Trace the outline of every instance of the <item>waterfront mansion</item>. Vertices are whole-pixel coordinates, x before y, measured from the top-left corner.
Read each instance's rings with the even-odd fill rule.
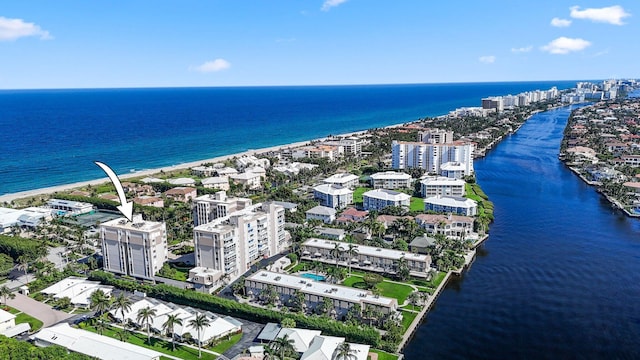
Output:
[[[411,275],[419,277],[426,277],[431,267],[431,257],[428,255],[422,255],[396,250],[354,244],[357,251],[351,258],[347,252],[349,244],[342,242],[312,238],[302,244],[302,258],[331,264],[335,264],[337,259],[338,265],[345,266],[351,263],[351,267],[374,272],[395,274],[397,270],[400,259],[405,259]],[[332,253],[338,243],[342,250],[338,255],[338,259]]]

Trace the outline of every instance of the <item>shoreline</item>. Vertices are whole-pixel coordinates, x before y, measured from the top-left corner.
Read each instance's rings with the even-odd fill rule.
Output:
[[[365,134],[367,132],[377,128],[373,128],[364,130],[334,135],[302,141],[256,149],[251,149],[241,152],[218,156],[213,158],[191,161],[173,165],[137,171],[129,173],[118,174],[118,179],[123,180],[154,175],[163,172],[169,172],[187,169],[192,167],[199,166],[204,163],[211,163],[222,162],[235,157],[258,155],[269,152],[290,148],[294,148],[309,145],[311,142],[328,140],[333,137],[346,137]],[[110,182],[108,177],[101,178],[34,189],[0,195],[0,203],[9,202],[25,198],[42,195],[50,195],[57,192],[66,191],[91,185],[92,186],[99,185]],[[402,126],[421,120],[413,120],[413,121],[389,125],[381,128],[388,129]]]

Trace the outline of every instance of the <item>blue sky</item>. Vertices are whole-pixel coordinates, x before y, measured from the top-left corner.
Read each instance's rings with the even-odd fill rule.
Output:
[[[640,2],[632,0],[610,2],[549,0],[537,1],[501,0],[470,1],[382,0],[227,0],[145,1],[30,0],[3,2],[0,11],[0,89],[40,88],[292,85],[416,83],[626,78],[640,77],[636,63],[640,55],[637,36],[640,32]]]

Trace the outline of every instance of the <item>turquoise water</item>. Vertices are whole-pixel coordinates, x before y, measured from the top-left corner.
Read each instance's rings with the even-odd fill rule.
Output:
[[[576,81],[549,81],[543,82],[345,86],[204,88],[121,89],[0,91],[0,194],[15,192],[105,177],[94,161],[98,160],[108,164],[119,174],[167,166],[255,149],[411,121],[427,116],[437,116],[461,106],[478,106],[482,97],[507,94],[556,86],[561,89],[575,86]]]
[[[322,282],[326,280],[326,277],[322,275],[318,275],[311,273],[304,273],[299,276],[306,278],[311,279],[315,281]]]

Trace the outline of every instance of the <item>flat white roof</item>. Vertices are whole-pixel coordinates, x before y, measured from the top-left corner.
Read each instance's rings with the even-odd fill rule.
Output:
[[[314,187],[314,191],[330,195],[342,195],[351,194],[354,192],[350,189],[339,185],[333,184],[322,184]]]
[[[415,254],[413,253],[390,249],[360,245],[355,246],[358,250],[358,254],[366,256],[387,258],[389,259],[398,260],[403,257],[407,260],[421,261],[428,262],[428,255]],[[312,238],[303,243],[303,246],[311,246],[324,249],[328,249],[330,250],[335,248],[335,244],[340,244],[343,249],[348,249],[349,244],[344,242]]]
[[[359,177],[353,174],[349,173],[338,173],[340,174],[335,174],[323,180],[323,182],[328,183],[342,184],[353,181],[358,181]]]
[[[318,205],[306,211],[306,213],[311,214],[320,215],[324,215],[335,216],[337,212],[336,210],[332,208],[319,205]]]
[[[328,297],[334,299],[345,300],[354,303],[364,301],[364,302],[381,306],[390,307],[395,303],[397,303],[396,299],[389,298],[381,296],[377,297],[368,291],[344,286],[313,281],[303,277],[260,270],[247,278],[247,280],[252,280],[257,282],[298,289],[302,292],[322,297]]]
[[[124,217],[117,218],[103,223],[102,222],[101,226],[106,227],[110,227],[122,229],[125,229],[142,232],[150,232],[160,230],[165,223],[159,222],[155,222],[151,221],[143,220],[141,215],[133,215],[133,222],[129,221]]]
[[[381,172],[370,175],[371,178],[375,180],[407,180],[411,179],[411,175],[401,172],[388,171],[386,172]]]
[[[219,176],[221,177],[210,177],[202,179],[201,182],[203,185],[212,184],[223,184],[228,183],[228,177],[224,176]]]
[[[15,319],[16,317],[15,315],[1,309],[0,310],[0,323],[3,323],[12,319]]]
[[[471,199],[459,197],[445,196],[433,196],[424,199],[424,202],[437,205],[455,207],[468,207],[466,208],[477,206],[477,202]]]
[[[405,193],[384,189],[374,189],[376,190],[371,190],[364,193],[363,196],[376,199],[388,201],[403,201],[410,200],[411,196]]]
[[[70,350],[101,359],[106,360],[150,360],[159,359],[162,354],[158,352],[125,342],[83,330],[70,327],[68,323],[62,323],[43,329],[31,337],[33,339],[48,343],[62,346]]]
[[[466,181],[459,179],[445,177],[427,177],[420,182],[425,185],[438,186],[464,186]]]
[[[173,179],[169,179],[168,181],[170,184],[177,185],[192,185],[196,183],[196,182],[194,179],[190,178],[177,178]]]

